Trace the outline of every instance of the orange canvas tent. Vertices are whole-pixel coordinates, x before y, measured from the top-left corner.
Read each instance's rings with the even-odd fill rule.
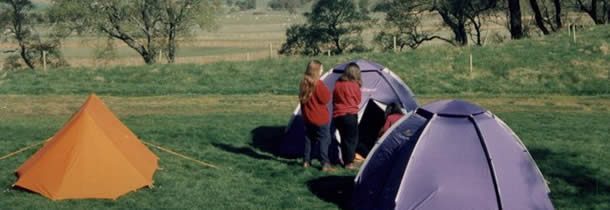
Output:
[[[158,167],[158,157],[154,154],[115,116],[97,96],[91,95],[77,113],[39,150],[22,165],[17,170],[18,181],[14,185],[40,194],[53,200],[94,198],[115,199],[124,194],[152,184],[154,173]]]

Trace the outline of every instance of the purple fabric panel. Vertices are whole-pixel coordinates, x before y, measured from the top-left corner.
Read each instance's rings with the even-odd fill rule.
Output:
[[[446,115],[467,116],[482,113],[486,111],[485,109],[476,105],[460,100],[442,100],[426,105],[421,108],[427,111],[441,115]]]
[[[474,117],[475,121],[479,127],[483,138],[486,143],[495,172],[502,203],[504,209],[554,209],[547,193],[545,181],[539,172],[536,165],[531,158],[526,149],[513,134],[511,130],[487,114],[481,114]]]
[[[403,177],[401,186],[397,194],[396,203],[396,209],[498,209],[496,195],[487,161],[474,126],[468,118],[455,118],[438,116],[433,118],[420,138]]]
[[[397,98],[390,90],[377,87],[383,86],[384,81],[378,73],[374,72],[364,72],[361,74],[362,80],[362,85],[361,90],[362,98],[360,106],[363,109],[368,102],[372,98],[377,100],[377,95],[383,95],[392,94],[389,97]]]
[[[382,72],[383,77],[386,79],[388,84],[393,88],[396,93],[395,93],[398,97],[398,101],[395,101],[401,103],[403,107],[404,108],[408,111],[412,111],[416,109],[418,105],[415,99],[415,96],[411,90],[400,78],[392,76],[392,74],[388,72]]]
[[[402,178],[415,146],[429,120],[419,115],[413,114],[413,120],[403,123],[406,127],[396,134],[406,139],[405,143],[394,153],[396,154],[392,160],[392,166],[391,170],[386,178],[386,182],[380,197],[380,200],[378,205],[380,209],[394,209],[396,196],[401,184]]]
[[[391,183],[390,174],[393,170],[395,174],[401,174],[396,180],[400,180],[411,151],[417,140],[416,134],[422,129],[427,120],[417,115],[411,115],[404,121],[394,129],[383,139],[378,147],[369,156],[367,162],[356,181],[353,193],[353,206],[357,209],[374,209],[379,207],[381,198],[383,191],[387,190],[393,186],[390,185],[401,183]],[[395,193],[392,196],[392,204]]]
[[[367,72],[362,74],[364,79],[365,76],[370,78],[373,77],[375,78],[375,82],[371,84],[368,84],[362,88],[363,95],[368,94],[370,95],[370,97],[385,104],[389,104],[393,102],[401,103],[400,98],[396,93],[392,87],[384,77],[378,72]]]
[[[379,71],[385,68],[380,64],[371,61],[363,60],[355,60],[353,61],[352,61],[337,65],[333,69],[338,72],[343,72],[347,66],[348,65],[351,63],[356,63],[359,67],[361,71],[375,71],[375,70]]]

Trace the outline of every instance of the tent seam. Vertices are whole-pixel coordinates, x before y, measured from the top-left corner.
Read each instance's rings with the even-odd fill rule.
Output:
[[[412,153],[408,158],[407,165],[403,173],[403,177],[400,179],[405,179],[404,178],[413,164],[410,164],[411,160],[411,158],[415,156],[415,152],[417,152],[418,147],[421,143],[420,139],[428,133],[429,129],[429,124],[431,124],[433,120],[436,120],[437,116],[435,113],[427,122],[425,125],[424,129],[417,139],[417,141],[413,147],[413,149]],[[397,201],[398,195],[400,195],[404,188],[401,180],[401,183],[397,192],[395,196],[394,202],[396,203]]]
[[[119,149],[117,149],[121,155],[123,159],[124,159],[138,172],[137,174],[141,176],[144,180],[147,180],[146,176],[139,170],[138,169],[125,155],[123,151]],[[100,129],[106,138],[109,139],[111,143],[111,144],[115,146],[115,148],[118,148],[118,144],[117,146],[106,133],[106,130],[102,129],[102,127],[94,120],[92,120],[96,127]],[[144,145],[144,147],[149,148]],[[136,139],[140,140],[139,138]],[[154,175],[154,170],[153,173]],[[151,180],[152,182],[152,179]]]
[[[473,124],[475,128],[480,143],[484,153],[486,157],[486,161],[488,165],[494,187],[494,189],[496,196],[498,206],[500,210],[504,209],[503,208],[500,191],[494,166],[491,156],[488,150],[487,145],[479,127],[476,120],[473,115],[471,115],[467,117]]]

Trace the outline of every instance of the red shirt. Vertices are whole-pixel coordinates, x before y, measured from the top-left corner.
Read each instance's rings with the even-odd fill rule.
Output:
[[[361,92],[360,87],[357,82],[349,81],[337,81],[335,85],[333,96],[333,102],[334,106],[333,113],[333,118],[349,114],[357,114],[359,110],[359,106],[361,102]]]
[[[328,110],[327,105],[330,101],[330,92],[325,84],[320,80],[315,84],[315,89],[310,99],[305,103],[301,104],[303,116],[306,122],[308,122],[317,126],[321,126],[329,123],[330,119]]]
[[[392,114],[387,117],[386,121],[379,134],[380,138],[396,121],[397,121],[405,115],[401,113],[394,113],[396,114]]]

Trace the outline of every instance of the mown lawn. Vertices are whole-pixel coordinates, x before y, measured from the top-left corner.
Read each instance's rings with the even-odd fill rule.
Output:
[[[3,190],[0,194],[0,206],[15,209],[37,209],[153,208],[258,209],[331,209],[343,206],[350,189],[346,185],[355,173],[342,170],[328,174],[322,173],[315,169],[303,170],[297,160],[277,158],[270,152],[268,145],[279,137],[294,106],[295,98],[291,96],[255,94],[251,95],[236,95],[125,97],[101,96],[106,102],[132,130],[144,140],[157,143],[193,157],[219,165],[220,169],[203,168],[198,165],[153,149],[160,156],[160,169],[155,176],[155,188],[145,188],[114,200],[79,200],[54,202],[35,194],[9,187],[16,179],[12,172],[36,150],[28,151],[9,159],[0,161],[0,184]],[[558,209],[607,209],[610,196],[610,171],[608,165],[610,147],[608,129],[610,122],[610,99],[606,97],[586,97],[554,96],[534,98],[517,96],[495,97],[462,96],[488,108],[505,120],[525,142],[551,186],[553,202]],[[50,137],[64,123],[86,98],[85,95],[34,96],[26,95],[5,95],[0,97],[2,108],[0,112],[0,155]],[[449,96],[427,96],[419,99],[424,103]]]

